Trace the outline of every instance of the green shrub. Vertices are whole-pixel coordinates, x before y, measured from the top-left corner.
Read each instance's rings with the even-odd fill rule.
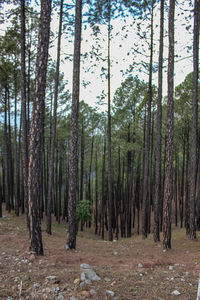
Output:
[[[81,200],[78,204],[76,210],[76,217],[77,221],[81,221],[83,222],[90,221],[92,220],[92,216],[91,209],[90,201],[86,200]]]

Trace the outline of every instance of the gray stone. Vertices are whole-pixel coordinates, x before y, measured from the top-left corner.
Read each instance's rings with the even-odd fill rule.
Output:
[[[60,287],[58,285],[55,289],[55,291],[57,294],[60,290]]]
[[[84,282],[81,282],[80,285],[79,285],[82,290],[85,290],[86,287]]]
[[[108,290],[106,290],[106,295],[112,297],[116,296],[114,295],[116,294],[112,291]]]
[[[143,268],[143,266],[140,262],[138,265],[138,268]]]
[[[65,250],[69,250],[69,247],[67,243],[64,247]]]
[[[102,279],[95,273],[95,272],[91,266],[87,264],[81,264],[80,267],[82,272],[81,275],[81,281],[88,281],[86,280],[92,281],[90,280],[94,281],[98,281]]]
[[[39,283],[35,283],[34,286],[35,289],[39,289],[40,288],[40,284]]]
[[[60,281],[60,280],[57,276],[51,275],[52,276],[48,276],[47,275],[46,280],[51,282],[54,283],[59,283]]]
[[[80,268],[83,269],[92,269],[92,267],[88,264],[83,263],[83,264],[80,265]]]
[[[174,266],[169,266],[169,270],[171,271],[174,270]]]
[[[69,300],[77,300],[77,298],[73,296],[69,298],[71,299]]]
[[[63,294],[59,293],[58,297],[56,298],[60,300],[64,299],[64,298]]]

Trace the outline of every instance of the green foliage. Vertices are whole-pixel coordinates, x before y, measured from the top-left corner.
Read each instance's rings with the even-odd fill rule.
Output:
[[[92,216],[91,209],[90,201],[86,200],[82,200],[78,203],[76,211],[76,215],[77,221],[81,221],[83,222],[90,221],[92,220]]]

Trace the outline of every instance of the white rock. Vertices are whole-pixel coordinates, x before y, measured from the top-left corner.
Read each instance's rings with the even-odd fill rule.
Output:
[[[138,265],[138,268],[143,268],[143,266],[140,262]]]
[[[118,255],[118,252],[117,251],[113,251],[114,256],[115,255]]]
[[[174,270],[174,266],[169,266],[169,270],[171,271]]]
[[[182,280],[180,281],[185,282],[185,279],[183,278],[180,279]]]
[[[175,290],[170,294],[178,296],[178,295],[182,294],[177,290]]]
[[[80,268],[83,269],[92,269],[92,267],[88,264],[84,263],[80,265]]]
[[[61,300],[65,298],[64,297],[63,294],[60,293],[57,298],[57,299]]]
[[[116,294],[112,291],[108,290],[106,290],[106,295],[109,296],[114,297],[115,295]]]

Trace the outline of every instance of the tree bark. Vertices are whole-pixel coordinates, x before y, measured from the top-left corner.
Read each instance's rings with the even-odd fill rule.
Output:
[[[26,105],[26,73],[25,69],[26,64],[25,59],[25,0],[21,0],[21,84],[21,110],[22,134],[22,156],[23,184],[24,192],[23,190],[24,196],[24,205],[27,216],[27,225],[29,229],[28,208],[28,136],[27,121],[26,110],[27,112]]]
[[[57,56],[56,73],[55,82],[54,103],[54,110],[53,121],[51,138],[50,155],[49,169],[48,184],[48,190],[47,211],[47,230],[46,230],[48,234],[51,234],[51,216],[52,196],[52,191],[54,172],[54,163],[55,149],[56,133],[57,113],[58,92],[59,83],[59,79],[60,59],[61,39],[62,29],[63,6],[63,0],[61,0],[60,6],[60,10],[59,31],[58,35]]]
[[[152,93],[152,82],[153,52],[153,17],[154,5],[154,1],[152,0],[151,24],[151,34],[150,55],[149,75],[148,98],[148,108],[147,113],[148,111],[147,118],[147,130],[145,144],[145,149],[144,170],[143,188],[143,192],[142,223],[142,234],[143,238],[147,238],[148,226],[148,187],[150,178],[149,174],[150,174],[149,170],[150,152],[151,132],[151,113]]]
[[[164,0],[161,0],[160,7],[160,34],[159,55],[159,60],[158,81],[158,90],[157,111],[157,126],[156,147],[156,155],[155,176],[155,187],[154,208],[154,241],[156,242],[160,241],[160,235],[159,214],[161,206],[160,204],[161,192],[161,152],[162,130],[162,87],[163,79],[162,81],[163,75],[162,77],[163,67],[163,43],[164,21]]]
[[[28,190],[29,202],[29,209],[30,231],[30,250],[34,252],[38,255],[43,255],[43,249],[41,229],[40,220],[40,194],[41,190],[40,185],[41,165],[42,136],[44,113],[45,90],[46,86],[46,79],[48,56],[49,41],[50,31],[51,9],[51,0],[41,0],[41,13],[40,18],[38,50],[37,56],[36,67],[36,77],[34,91],[34,103],[32,117],[32,122],[30,132],[30,142],[29,165]]]
[[[169,21],[169,44],[168,67],[168,89],[167,112],[167,130],[166,153],[166,169],[164,189],[164,208],[163,231],[163,246],[165,250],[171,248],[171,209],[173,194],[173,137],[174,117],[173,104],[174,82],[174,20],[175,2],[174,0],[170,0]]]
[[[199,19],[200,11],[199,13],[200,5],[199,0],[194,0],[194,20],[193,43],[193,89],[192,94],[193,92],[192,101],[192,118],[191,137],[190,152],[189,175],[189,194],[190,216],[189,220],[190,230],[190,239],[196,239],[195,211],[196,190],[197,164],[197,136],[198,116],[197,118],[198,110],[198,83],[199,61]]]
[[[73,82],[72,103],[71,124],[70,147],[69,170],[69,188],[68,211],[68,221],[69,229],[66,248],[72,249],[76,249],[76,212],[77,196],[78,192],[77,189],[78,167],[78,125],[79,103],[79,96],[80,74],[80,61],[81,39],[82,15],[82,0],[76,0],[76,6],[75,29],[74,51],[73,74]]]
[[[108,222],[109,238],[108,236],[109,242],[113,240],[112,220],[113,216],[112,193],[112,176],[111,149],[111,113],[110,109],[111,101],[111,92],[110,75],[111,77],[110,70],[110,43],[111,27],[110,23],[111,13],[111,5],[110,0],[109,0],[108,7],[108,63],[107,61],[108,69],[108,126],[107,130],[108,148],[108,210],[109,208],[108,215],[109,215]]]

